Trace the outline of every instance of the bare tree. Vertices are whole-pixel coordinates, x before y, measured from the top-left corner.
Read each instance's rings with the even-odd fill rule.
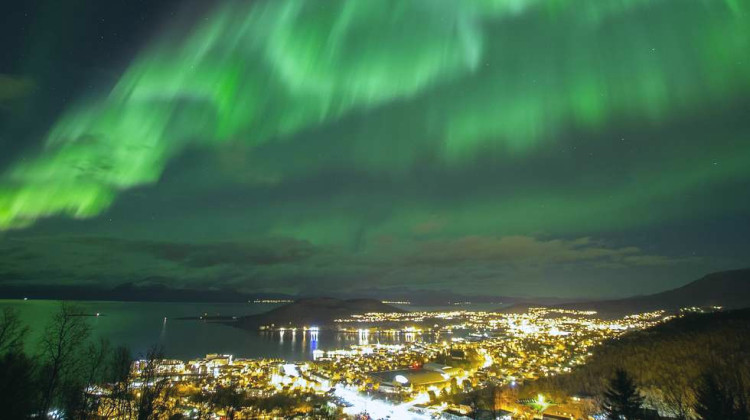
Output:
[[[103,417],[108,418],[114,417],[128,419],[132,418],[132,405],[133,401],[132,394],[132,380],[131,369],[133,360],[129,349],[124,346],[118,346],[113,351],[108,359],[106,368],[104,374],[104,382],[109,386],[109,392],[103,403],[102,410]]]
[[[665,413],[669,413],[673,417],[680,420],[686,420],[692,416],[692,409],[694,398],[694,394],[691,384],[694,380],[691,374],[685,369],[670,363],[662,363],[658,369],[653,369],[649,377],[650,383],[642,385],[642,390],[650,405]],[[684,360],[679,353],[672,352],[674,360]]]
[[[24,339],[28,331],[28,327],[22,325],[17,311],[12,308],[3,308],[2,312],[0,315],[0,355],[8,353],[16,353],[22,350]]]
[[[71,385],[71,391],[78,394],[73,396],[76,404],[74,408],[77,412],[73,413],[72,417],[83,420],[90,418],[97,413],[100,400],[98,396],[92,394],[92,388],[104,381],[107,362],[108,357],[111,351],[111,345],[107,339],[100,339],[97,343],[90,343],[84,354],[85,356],[80,376],[76,378],[72,378]]]
[[[79,366],[81,349],[90,334],[90,326],[78,307],[63,301],[58,311],[45,329],[40,345],[40,358],[43,364],[41,411],[42,415],[46,415],[58,394],[63,380],[66,376],[74,373]]]
[[[141,383],[140,394],[136,401],[136,416],[138,420],[149,420],[155,418],[160,413],[166,410],[165,402],[167,399],[165,394],[168,389],[168,378],[160,375],[159,366],[163,358],[163,352],[154,345],[148,352],[139,375],[139,380]]]

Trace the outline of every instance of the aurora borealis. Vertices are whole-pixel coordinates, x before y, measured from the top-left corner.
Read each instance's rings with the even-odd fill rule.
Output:
[[[118,283],[160,280],[172,286],[230,287],[261,291],[356,290],[393,288],[459,290],[470,287],[502,294],[596,296],[651,292],[689,280],[706,271],[746,265],[750,252],[750,122],[750,2],[739,0],[278,0],[179,6],[163,2],[168,18],[153,22],[142,45],[113,41],[107,80],[70,89],[71,99],[57,108],[43,105],[66,80],[55,69],[65,63],[33,60],[40,43],[21,46],[0,72],[1,146],[10,152],[0,162],[0,282]],[[97,52],[78,54],[79,80],[95,79]],[[52,42],[48,35],[44,54],[63,57],[78,38]],[[119,20],[116,28],[130,29],[132,15],[99,8],[94,11]],[[48,21],[47,2],[40,2],[29,20]]]

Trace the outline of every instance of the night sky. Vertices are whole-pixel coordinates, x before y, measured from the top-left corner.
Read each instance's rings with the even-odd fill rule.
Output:
[[[712,271],[744,267],[750,262],[750,0],[367,0],[181,1],[36,0],[4,6],[0,26],[0,285],[117,285],[125,282],[195,288],[234,288],[245,291],[317,294],[430,289],[470,294],[577,297],[601,297],[648,293],[676,287]]]

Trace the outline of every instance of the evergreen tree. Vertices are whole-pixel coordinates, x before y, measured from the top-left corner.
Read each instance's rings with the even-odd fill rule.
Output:
[[[29,358],[23,353],[11,353],[0,356],[0,418],[9,419],[20,419],[29,418],[38,407],[38,385],[34,377],[35,365],[33,360]]]
[[[610,381],[607,389],[604,393],[604,402],[603,407],[608,419],[615,420],[634,420],[638,419],[641,412],[641,407],[643,402],[643,398],[639,393],[631,377],[623,369],[617,369],[614,375]]]
[[[4,308],[0,313],[0,407],[1,411],[0,417],[11,419],[29,418],[38,403],[38,384],[35,380],[36,365],[33,360],[27,357],[23,351],[24,340],[28,330],[21,322],[17,311],[9,308]]]
[[[744,407],[739,407],[735,395],[726,387],[722,387],[714,374],[704,373],[695,392],[696,397],[695,412],[698,418],[702,420],[747,420],[747,414]]]

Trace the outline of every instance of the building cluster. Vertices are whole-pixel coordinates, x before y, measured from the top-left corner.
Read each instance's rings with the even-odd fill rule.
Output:
[[[345,348],[326,350],[314,349],[308,361],[295,363],[266,359],[236,359],[231,356],[214,354],[192,361],[160,360],[156,375],[169,381],[171,385],[206,394],[216,393],[219,388],[231,388],[257,398],[271,398],[277,395],[317,395],[324,399],[328,407],[352,415],[363,411],[393,418],[408,411],[412,418],[458,415],[467,409],[449,402],[444,396],[489,386],[514,386],[521,382],[566,372],[585,362],[594,346],[632,330],[647,328],[672,317],[661,310],[612,320],[599,319],[595,312],[541,308],[532,308],[523,313],[474,312],[468,311],[385,313],[373,313],[337,320],[336,327],[341,333],[357,332],[360,336],[359,344]],[[173,403],[181,408],[189,418],[200,409],[197,399],[183,397]],[[376,337],[382,334],[401,334],[410,337],[397,344],[379,344]],[[133,377],[141,377],[147,362],[140,361],[133,364]],[[317,328],[307,327],[301,333],[317,334]],[[246,416],[273,415],[269,412],[260,413],[256,410]],[[234,418],[244,418],[241,411],[234,414]],[[218,417],[222,414],[220,410],[213,414]],[[136,381],[135,387],[144,386]]]

